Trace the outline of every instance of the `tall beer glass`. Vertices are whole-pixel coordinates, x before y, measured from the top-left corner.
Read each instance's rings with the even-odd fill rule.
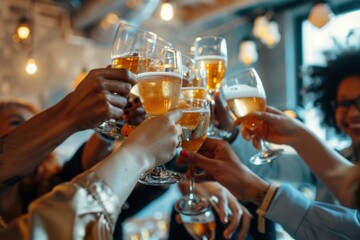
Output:
[[[151,117],[163,114],[176,108],[180,95],[182,80],[182,66],[181,53],[175,49],[157,44],[153,52],[145,51],[140,52],[140,58],[137,78],[137,82],[140,100],[147,115]],[[167,170],[164,165],[161,165],[156,167],[149,172],[143,173],[138,181],[147,185],[158,185],[175,183],[180,181],[184,178],[181,174],[176,172]]]
[[[210,36],[206,37],[199,37],[195,39],[194,46],[194,58],[199,69],[204,69],[206,73],[207,88],[211,98],[211,122],[208,133],[209,137],[219,138],[221,139],[229,137],[231,134],[226,131],[216,128],[214,124],[215,116],[214,112],[215,108],[215,94],[217,94],[221,85],[221,81],[222,81],[225,75],[227,66],[227,47],[225,38],[220,37],[216,36]]]
[[[266,95],[260,78],[254,68],[249,68],[227,77],[222,83],[222,92],[232,113],[239,119],[244,126],[252,130],[259,128],[263,122],[248,114],[257,111],[265,111],[266,105]],[[250,158],[250,163],[258,165],[269,163],[280,155],[283,150],[279,149],[272,150],[262,138],[260,141],[261,151]]]
[[[117,30],[113,43],[111,54],[111,58],[112,68],[125,68],[129,70],[135,74],[137,74],[138,65],[139,57],[139,51],[144,50],[153,51],[156,41],[157,35],[151,32],[146,31],[139,28],[135,26],[130,25],[126,23],[120,23]],[[118,138],[121,134],[121,129],[118,125],[116,119],[109,119],[98,126],[95,130],[99,132],[107,135],[114,138]]]

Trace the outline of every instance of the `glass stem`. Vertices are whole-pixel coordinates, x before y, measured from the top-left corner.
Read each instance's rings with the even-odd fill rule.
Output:
[[[215,96],[213,92],[211,92],[209,93],[210,97],[210,101],[209,99],[210,105],[210,121],[209,130],[212,131],[214,129],[215,125],[214,126],[215,118]]]
[[[195,199],[195,188],[194,173],[195,167],[192,165],[188,166],[191,168],[192,168],[190,172],[191,173],[190,176],[189,193],[189,197],[191,200]]]
[[[271,148],[270,148],[265,140],[261,139],[260,139],[261,155],[259,155],[263,158],[266,158],[272,156],[273,152]]]

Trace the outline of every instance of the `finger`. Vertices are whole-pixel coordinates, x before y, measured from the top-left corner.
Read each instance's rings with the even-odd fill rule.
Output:
[[[233,201],[229,201],[229,207],[231,211],[231,215],[229,224],[228,225],[224,231],[224,236],[228,236],[230,238],[239,226],[240,222],[241,216],[243,213],[243,211],[240,205],[235,198]]]
[[[104,79],[102,79],[102,85],[104,89],[111,93],[115,93],[122,96],[127,97],[129,96],[131,88],[131,84],[127,82],[122,82],[110,80]]]
[[[184,150],[182,150],[178,159],[179,163],[182,164],[192,164],[195,166],[205,170],[205,171],[210,172],[206,170],[210,169],[210,170],[216,165],[217,168],[217,161],[214,160],[201,155],[201,154],[190,152],[188,152]]]
[[[228,202],[226,196],[222,195],[223,196],[218,197],[218,203],[217,205],[219,210],[218,214],[220,219],[223,224],[227,224],[228,222],[228,212],[227,214]]]
[[[124,109],[127,103],[127,98],[119,95],[112,94],[108,94],[107,97],[107,101],[112,105],[119,108]]]
[[[276,108],[271,106],[267,106],[266,108],[266,112],[269,112],[274,114],[283,115],[283,112]]]
[[[248,141],[251,140],[253,133],[251,130],[245,127],[242,127],[241,129],[241,133],[243,138]]]
[[[238,239],[246,239],[246,237],[249,231],[252,218],[252,216],[250,212],[244,207],[243,208],[243,213],[241,219],[241,227],[240,231],[238,235]]]
[[[136,75],[134,74],[130,71],[124,68],[113,68],[107,69],[95,69],[90,71],[88,75],[96,77],[100,77],[99,76],[109,79],[127,82],[131,84],[131,85],[135,85],[137,83],[136,79]]]
[[[180,119],[183,113],[182,114],[182,110],[178,109],[177,109],[170,111],[166,113],[165,112],[165,116],[166,116],[171,120],[175,122],[178,122]]]
[[[255,148],[259,150],[261,149],[260,140],[257,136],[252,136],[252,143]]]

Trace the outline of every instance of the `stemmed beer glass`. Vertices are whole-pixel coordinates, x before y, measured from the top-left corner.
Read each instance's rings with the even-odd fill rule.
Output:
[[[137,75],[138,64],[139,58],[139,51],[147,50],[148,51],[153,51],[156,42],[157,36],[155,33],[149,32],[141,29],[135,26],[130,25],[126,23],[120,23],[117,29],[114,39],[112,48],[111,55],[112,68],[125,68]],[[117,138],[121,135],[121,129],[118,125],[116,119],[110,119],[97,126],[95,130],[101,133],[105,134],[110,137]]]
[[[193,98],[186,98],[184,99],[180,99],[178,106],[183,111],[183,115],[178,123],[182,126],[182,148],[187,151],[192,152],[197,152],[205,140],[206,138],[210,120],[210,109],[208,100]],[[179,200],[175,203],[175,208],[179,213],[189,215],[198,215],[207,211],[210,207],[210,203],[206,198],[199,196],[195,194],[195,184],[193,172],[195,171],[194,166],[190,166],[191,170],[189,194],[184,196]]]
[[[213,240],[215,239],[215,235],[216,225],[215,216],[212,210],[211,209],[203,213],[196,215],[192,215],[180,214],[181,219],[182,223],[189,234],[196,240]]]
[[[265,111],[266,105],[266,95],[260,78],[254,68],[249,68],[233,74],[223,80],[221,90],[225,98],[230,109],[235,116],[240,119],[242,124],[249,129],[254,130],[258,128],[262,125],[262,121],[256,119],[256,118],[249,114],[255,111]],[[250,158],[250,164],[259,165],[269,163],[280,155],[283,150],[281,149],[271,149],[263,139],[260,140],[261,151]]]
[[[206,74],[205,69],[202,69],[197,66],[195,60],[186,55],[182,54],[183,72],[183,79],[181,93],[181,97],[184,98],[194,98],[205,99],[205,101],[208,97],[208,92],[206,86]]]
[[[219,90],[222,81],[225,75],[227,66],[227,47],[225,38],[220,37],[216,36],[209,36],[207,37],[199,37],[195,39],[194,46],[194,58],[199,69],[204,69],[206,73],[207,88],[210,95],[211,101],[211,121],[208,133],[209,137],[219,138],[221,139],[229,137],[231,134],[227,131],[216,128],[214,124],[215,116],[214,112],[215,108],[215,95]]]
[[[140,100],[145,111],[149,117],[160,115],[176,108],[180,95],[182,80],[182,68],[181,53],[173,48],[160,44],[156,44],[153,51],[149,51],[145,50],[140,52],[139,57],[140,57],[138,69],[137,82]],[[143,173],[139,179],[139,182],[148,185],[158,185],[175,183],[180,181],[184,178],[181,174],[176,172],[167,170],[164,165],[160,165],[148,172]]]

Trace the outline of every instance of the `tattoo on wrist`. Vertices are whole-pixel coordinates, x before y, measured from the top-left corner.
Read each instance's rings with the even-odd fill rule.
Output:
[[[262,191],[264,192],[257,192],[255,196],[255,198],[256,204],[260,205],[263,201],[265,197],[266,193],[266,191]]]

